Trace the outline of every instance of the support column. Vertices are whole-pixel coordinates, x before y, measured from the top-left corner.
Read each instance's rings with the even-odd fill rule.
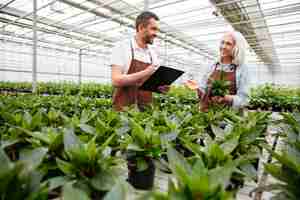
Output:
[[[82,49],[80,49],[79,52],[79,63],[78,61],[79,66],[78,64],[79,69],[78,80],[78,84],[80,85],[82,81]]]
[[[168,54],[168,38],[167,34],[165,34],[164,43],[164,47],[165,61],[165,65],[168,66],[169,65]]]
[[[37,0],[33,0],[33,34],[33,46],[32,69],[32,92],[35,93],[37,89],[37,29],[36,24],[37,26]]]

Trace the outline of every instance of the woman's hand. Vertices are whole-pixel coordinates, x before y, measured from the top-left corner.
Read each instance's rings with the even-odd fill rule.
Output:
[[[187,80],[184,84],[186,87],[192,90],[197,90],[199,87],[197,83],[197,81],[193,80]]]
[[[211,97],[211,102],[218,104],[232,105],[233,100],[233,96],[231,95],[225,95],[224,97],[218,96]]]

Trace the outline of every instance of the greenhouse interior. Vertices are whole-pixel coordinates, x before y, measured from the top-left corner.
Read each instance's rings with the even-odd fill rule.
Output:
[[[0,0],[0,162],[0,200],[7,200],[102,200],[234,200],[300,200],[300,0],[95,0]]]

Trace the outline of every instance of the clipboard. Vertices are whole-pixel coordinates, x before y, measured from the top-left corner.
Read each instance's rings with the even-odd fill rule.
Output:
[[[170,85],[178,78],[184,73],[184,71],[168,67],[164,66],[160,66],[143,84],[143,85],[138,88],[141,90],[142,90],[154,92],[161,93],[158,88],[160,86],[166,85]]]

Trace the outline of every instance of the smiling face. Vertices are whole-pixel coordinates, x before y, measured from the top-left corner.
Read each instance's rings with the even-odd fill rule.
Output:
[[[233,49],[235,45],[235,41],[233,37],[230,33],[226,33],[223,37],[221,41],[220,48],[221,61],[225,59],[227,60],[230,59],[232,60],[233,58]]]
[[[139,27],[139,31],[138,32],[141,36],[142,39],[145,44],[153,44],[154,38],[156,38],[159,30],[159,21],[155,20],[154,18],[150,18],[148,21],[148,24],[145,26],[142,25],[142,23]]]

